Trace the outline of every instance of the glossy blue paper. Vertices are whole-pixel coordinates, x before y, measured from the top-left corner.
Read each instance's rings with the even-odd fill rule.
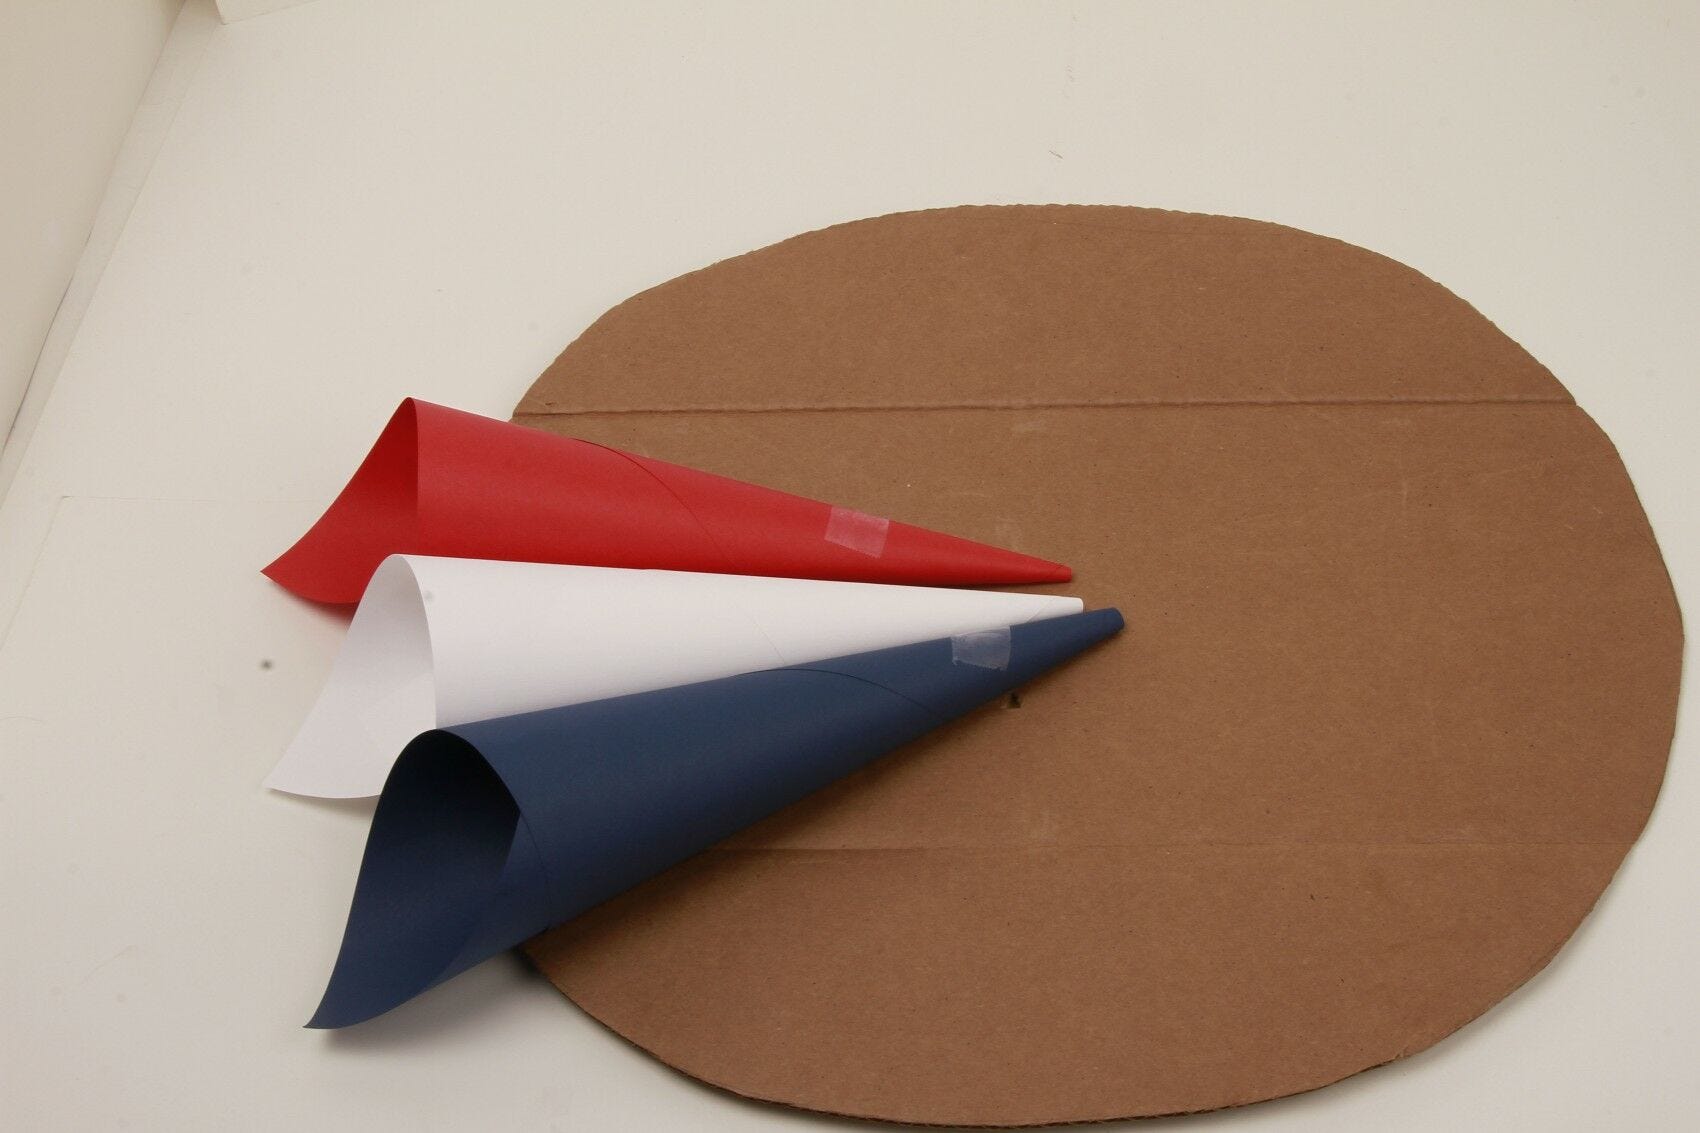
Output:
[[[327,991],[309,1026],[334,1029],[369,1019],[553,925],[564,922],[989,700],[998,698],[1123,628],[1120,613],[1110,608],[1011,627],[1006,640],[939,640],[426,732],[404,748],[379,798],[341,949]]]

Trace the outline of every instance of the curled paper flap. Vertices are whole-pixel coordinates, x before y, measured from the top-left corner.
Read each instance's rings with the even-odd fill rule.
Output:
[[[370,1018],[552,925],[564,922],[988,700],[997,698],[1121,629],[1122,617],[1112,608],[1011,627],[1009,666],[999,670],[954,663],[952,641],[942,639],[427,732],[405,747],[386,783],[375,814],[342,946],[323,1001],[309,1026],[340,1027]]]
[[[377,794],[397,753],[408,740],[431,728],[633,693],[973,631],[1077,613],[1082,601],[1061,596],[397,555],[385,561],[370,583],[324,689],[266,784],[278,790],[323,797],[358,797]]]
[[[263,572],[299,596],[323,602],[355,602],[381,561],[392,553],[930,585],[1060,582],[1072,577],[1066,566],[583,441],[410,399],[401,404],[346,487],[311,529]]]

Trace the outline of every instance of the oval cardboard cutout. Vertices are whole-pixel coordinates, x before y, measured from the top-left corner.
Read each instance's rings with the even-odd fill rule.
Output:
[[[1679,613],[1655,542],[1613,446],[1547,370],[1459,298],[1405,266],[1350,245],[1262,222],[1118,207],[978,207],[887,216],[808,234],[671,281],[612,309],[561,355],[517,407],[517,421],[1070,563],[1087,606],[1120,605],[1130,627],[1117,642],[529,945],[537,966],[588,1013],[673,1067],[736,1093],[823,1111],[912,1122],[1017,1125],[1199,1111],[1301,1092],[1427,1047],[1485,1011],[1545,965],[1593,905],[1649,816],[1672,738],[1681,648]]]

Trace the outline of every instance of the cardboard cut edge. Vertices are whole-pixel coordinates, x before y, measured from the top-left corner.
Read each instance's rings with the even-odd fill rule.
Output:
[[[1452,1019],[1437,1031],[1389,1058],[1274,1095],[1251,1097],[1208,1107],[1072,1117],[1039,1121],[979,1122],[948,1121],[809,1106],[790,1099],[762,1095],[680,1066],[617,1028],[580,1002],[548,972],[534,945],[540,937],[523,943],[518,949],[529,967],[565,1001],[617,1039],[690,1082],[755,1104],[779,1106],[792,1111],[884,1125],[947,1129],[1042,1129],[1189,1116],[1235,1110],[1310,1094],[1433,1050],[1460,1032],[1496,1013],[1510,998],[1534,982],[1565,949],[1598,906],[1638,841],[1638,837],[1623,842],[1575,844],[1599,847],[1602,856],[1615,859],[1611,874],[1593,901],[1563,928],[1562,934],[1482,1010]],[[835,852],[824,848],[815,852],[829,856]],[[720,853],[719,847],[711,847],[705,854]]]
[[[664,291],[687,287],[699,277],[738,261],[786,246],[854,228],[925,217],[973,218],[1036,212],[1066,223],[1067,219],[1094,216],[1131,220],[1130,214],[1175,226],[1174,231],[1205,230],[1222,221],[1252,232],[1274,233],[1333,245],[1350,255],[1365,257],[1407,275],[1454,298],[1495,331],[1542,374],[1550,388],[1546,394],[1492,399],[1521,404],[1577,404],[1567,387],[1525,347],[1470,302],[1416,268],[1393,257],[1337,237],[1265,219],[1143,206],[1051,202],[1047,203],[970,204],[897,211],[836,222],[710,262],[629,294],[606,310],[569,342],[527,388],[509,418],[587,416],[636,413],[677,414],[693,413],[820,412],[946,408],[998,408],[1015,410],[1047,408],[1171,407],[1233,405],[1307,405],[1319,403],[1302,398],[1178,401],[1157,399],[1122,402],[991,402],[971,404],[895,403],[789,405],[738,405],[720,404],[571,408],[546,404],[536,392],[554,372],[569,365],[569,354],[624,308]],[[1410,399],[1411,404],[1480,404],[1480,400],[1464,398]],[[1372,399],[1390,404],[1402,404],[1398,399]],[[1341,398],[1340,403],[1362,403]]]
[[[946,213],[992,212],[1014,208],[1067,214],[1099,209],[1127,213],[1138,211],[1184,227],[1193,220],[1273,227],[1299,236],[1345,246],[1352,254],[1376,257],[1450,294],[1496,331],[1539,368],[1551,386],[1551,396],[1501,397],[1490,401],[1553,406],[1580,413],[1589,426],[1604,437],[1640,513],[1640,520],[1664,578],[1664,594],[1657,597],[1675,614],[1676,681],[1672,689],[1673,702],[1678,695],[1686,647],[1683,620],[1667,563],[1615,444],[1550,371],[1502,329],[1465,300],[1415,268],[1384,255],[1340,239],[1266,221],[1174,210],[1132,209],[1125,206],[1034,205],[978,205],[907,211],[846,221],[808,232],[695,269],[629,296],[603,314],[565,348],[528,389],[514,410],[514,418],[612,415],[626,413],[693,415],[762,413],[775,411],[830,412],[876,409],[982,408],[1033,409],[1050,407],[1048,403],[1012,403],[994,406],[894,405],[669,405],[665,406],[576,408],[545,402],[537,391],[563,371],[571,372],[573,348],[616,311],[635,300],[715,269],[723,264],[784,244],[843,228],[874,223],[894,217]],[[971,1126],[985,1128],[1028,1128],[1210,1112],[1305,1094],[1428,1050],[1474,1022],[1494,1014],[1495,1008],[1546,970],[1592,913],[1622,867],[1653,813],[1668,766],[1669,747],[1674,737],[1675,709],[1669,715],[1671,733],[1664,741],[1665,758],[1633,836],[1621,842],[1595,843],[1612,863],[1608,876],[1590,901],[1560,931],[1553,942],[1497,994],[1437,1028],[1419,1042],[1389,1058],[1277,1094],[1263,1095],[1203,1108],[1131,1114],[1122,1113],[1034,1122],[1019,1121]],[[529,963],[567,999],[605,1028],[675,1072],[736,1097],[798,1110],[863,1120],[947,1127],[945,1123],[895,1115],[851,1112],[813,1107],[783,1098],[762,1096],[680,1067],[629,1036],[581,1004],[545,969],[534,940],[522,946]],[[1225,404],[1271,407],[1317,404],[1301,398],[1270,401],[1232,401]],[[1416,406],[1482,404],[1480,400],[1453,398],[1414,401]],[[1145,405],[1214,406],[1225,402],[1154,401],[1127,403],[1128,407]],[[1077,408],[1115,408],[1121,405],[1083,403]],[[1375,403],[1394,405],[1410,403],[1381,397]]]

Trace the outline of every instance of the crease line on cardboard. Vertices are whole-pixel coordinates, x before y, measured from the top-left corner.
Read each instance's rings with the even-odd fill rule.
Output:
[[[1217,841],[1120,842],[1079,844],[1059,843],[990,843],[986,844],[867,846],[770,846],[722,845],[711,847],[709,852],[783,855],[890,854],[894,855],[939,853],[992,854],[1011,852],[1044,853],[1094,853],[1118,850],[1285,849],[1391,849],[1406,850],[1443,848],[1466,849],[1523,849],[1539,847],[1587,847],[1619,849],[1632,845],[1634,840],[1524,840],[1520,839],[1463,841],[1410,839],[1386,840],[1291,840],[1233,842]]]
[[[1256,399],[1067,399],[1028,401],[972,401],[941,403],[869,403],[730,405],[725,404],[559,408],[516,410],[513,419],[558,417],[684,414],[748,414],[771,413],[954,411],[1015,411],[1048,409],[1119,408],[1376,407],[1440,407],[1553,405],[1575,408],[1573,399],[1544,396],[1479,398],[1459,397]]]

